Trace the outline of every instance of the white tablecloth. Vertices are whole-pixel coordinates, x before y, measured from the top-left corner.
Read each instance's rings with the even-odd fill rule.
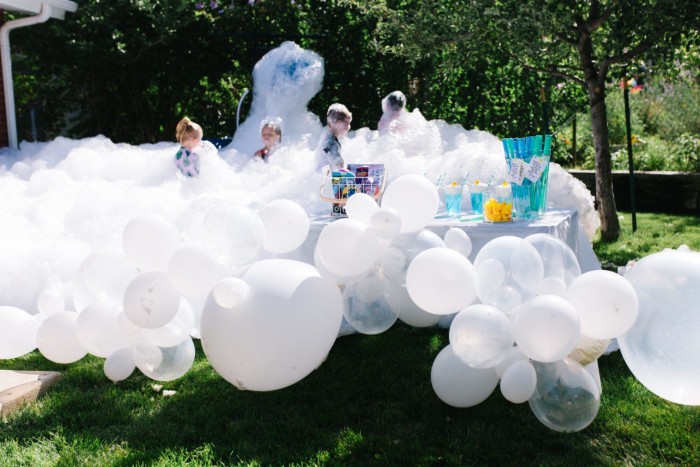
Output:
[[[460,219],[446,217],[442,212],[426,228],[443,237],[448,229],[455,227],[462,229],[467,233],[472,242],[472,252],[469,258],[473,262],[479,250],[489,241],[497,237],[508,235],[523,238],[536,233],[546,233],[562,240],[569,245],[577,256],[582,272],[600,269],[600,265],[594,253],[590,242],[579,227],[578,220],[578,214],[576,210],[552,210],[547,212],[543,218],[535,220],[517,220],[507,223],[487,223],[476,220],[470,220],[470,216],[465,216]],[[313,252],[321,231],[326,225],[338,218],[330,216],[329,211],[310,216],[311,223],[309,235],[305,245],[291,258],[313,263]]]

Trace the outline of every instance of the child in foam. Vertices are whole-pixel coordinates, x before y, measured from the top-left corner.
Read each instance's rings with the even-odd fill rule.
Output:
[[[185,116],[176,126],[176,139],[180,144],[180,148],[176,154],[175,159],[175,165],[182,174],[188,177],[193,177],[199,175],[200,158],[207,153],[216,154],[217,150],[210,142],[202,140],[203,132],[202,127]]]
[[[406,104],[406,96],[400,91],[394,91],[385,97],[382,101],[382,106],[383,114],[378,124],[378,130],[380,134],[388,132],[402,132],[405,128],[407,124],[406,120],[408,115],[405,108]]]
[[[269,162],[269,157],[280,142],[282,138],[281,121],[279,118],[275,119],[267,118],[261,122],[261,138],[265,147],[255,152],[254,159],[257,161]]]
[[[327,115],[327,127],[323,132],[315,152],[315,170],[319,171],[327,166],[331,172],[337,172],[345,168],[345,163],[341,153],[341,141],[347,134],[350,128],[350,124],[352,119],[352,114],[343,104],[335,103],[328,108]]]

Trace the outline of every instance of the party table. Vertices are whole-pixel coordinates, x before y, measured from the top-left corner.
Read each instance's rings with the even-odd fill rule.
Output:
[[[573,210],[550,210],[540,219],[527,220],[517,219],[512,222],[502,223],[487,223],[474,216],[463,216],[459,218],[448,217],[445,212],[440,212],[426,228],[442,238],[449,228],[460,228],[467,233],[472,243],[472,251],[469,259],[473,262],[479,250],[492,239],[502,236],[516,236],[522,238],[538,233],[549,234],[564,241],[575,253],[579,261],[582,272],[600,269],[600,265],[592,249],[591,243],[579,227],[579,221],[578,211]],[[313,262],[313,252],[322,229],[331,222],[338,219],[326,211],[310,216],[310,232],[305,244],[298,253],[304,257],[293,258]]]

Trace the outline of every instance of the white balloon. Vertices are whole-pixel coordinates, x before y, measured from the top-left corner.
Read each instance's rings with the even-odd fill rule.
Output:
[[[131,220],[124,229],[123,236],[123,246],[126,257],[136,266],[145,271],[154,270],[164,271],[171,255],[180,246],[180,234],[177,228],[169,221],[157,215],[140,215]]]
[[[403,270],[407,268],[407,259],[405,253],[399,248],[389,246],[380,252],[379,263],[383,271],[390,276],[398,276],[401,272]]]
[[[594,339],[608,339],[620,336],[630,328],[637,317],[639,306],[637,295],[633,287],[624,277],[610,271],[596,270],[585,273],[572,282],[565,298],[573,304],[579,315],[582,333]]]
[[[437,396],[448,405],[461,408],[472,407],[486,400],[493,391],[498,383],[498,378],[492,368],[483,369],[473,368],[463,363],[455,354],[450,344],[438,354],[431,368],[431,384]]]
[[[363,193],[356,193],[348,198],[345,208],[348,217],[359,221],[369,226],[372,216],[379,208],[379,207],[375,199],[370,195]]]
[[[307,214],[303,207],[292,201],[283,199],[279,199],[271,202],[257,213],[265,226],[265,234],[264,249],[271,252],[280,254],[293,251],[300,247],[306,240],[310,229],[310,222]]]
[[[248,284],[243,279],[234,277],[230,277],[221,280],[212,288],[212,295],[217,305],[223,308],[234,308],[245,301],[250,291]]]
[[[499,310],[488,305],[476,304],[468,307],[458,313],[450,325],[449,340],[455,355],[467,365],[476,368],[489,368],[493,367],[505,359],[513,347],[512,325],[509,319]]]
[[[389,207],[381,207],[374,211],[370,217],[369,226],[378,238],[387,239],[391,239],[399,233],[401,226],[401,220],[397,211]]]
[[[516,345],[510,349],[505,358],[505,359],[498,364],[494,368],[496,373],[499,378],[502,378],[505,371],[509,366],[518,361],[529,361],[529,358],[524,354],[520,350]]]
[[[477,253],[474,264],[478,278],[477,287],[477,292],[480,299],[483,303],[496,307],[507,313],[512,309],[525,303],[534,298],[537,292],[537,288],[544,276],[544,268],[541,257],[535,248],[523,239],[512,236],[501,236],[490,241]]]
[[[195,349],[192,339],[187,336],[177,345],[164,347],[155,344],[142,335],[137,337],[132,344],[132,356],[137,367],[148,377],[154,380],[161,381],[171,381],[179,378],[186,374],[192,366],[195,356]]]
[[[697,372],[700,367],[700,340],[697,333],[700,328],[700,253],[696,252],[670,250],[653,254],[643,258],[634,265],[625,277],[635,289],[639,302],[639,312],[636,320],[630,329],[618,339],[622,355],[634,376],[651,392],[672,402],[687,405],[700,405],[700,379]]]
[[[151,271],[139,275],[129,284],[124,295],[124,310],[129,318],[135,325],[146,328],[156,328],[168,323],[176,314],[180,305],[180,295],[170,283],[166,274],[158,271]]]
[[[44,357],[54,362],[64,364],[76,362],[81,359],[87,354],[87,350],[78,338],[76,330],[77,313],[68,311],[64,311],[50,315],[40,324],[36,337],[37,347]]]
[[[89,306],[79,313],[76,322],[76,333],[81,342],[88,352],[98,357],[105,358],[117,350],[129,345],[130,337],[119,330],[118,321],[119,316],[122,310],[119,306],[109,302],[97,301]]]
[[[150,329],[143,329],[140,334],[150,341],[149,342],[161,348],[172,347],[179,345],[184,341],[190,339],[188,330],[184,329],[177,324],[173,323],[169,323],[161,327]]]
[[[578,316],[573,306],[561,297],[550,295],[542,295],[535,298],[519,310],[513,325],[513,335],[520,350],[531,359],[541,362],[554,362],[567,356],[576,348],[580,335],[580,326]]]
[[[251,263],[257,259],[264,245],[266,232],[264,223],[258,214],[248,207],[232,204],[224,204],[214,208],[207,213],[202,223],[201,238],[202,243],[214,253],[217,260],[235,266],[239,266]]]
[[[170,282],[177,291],[186,296],[195,296],[207,294],[211,291],[212,287],[221,279],[226,276],[227,271],[224,265],[220,263],[205,249],[193,246],[185,246],[174,252],[169,261],[167,271]]]
[[[127,336],[134,336],[138,334],[142,329],[134,324],[129,318],[123,309],[118,313],[117,320],[117,329],[123,334]]]
[[[245,300],[233,308],[223,308],[210,296],[202,313],[201,332],[202,346],[213,368],[225,379],[240,389],[263,391],[279,389],[293,384],[306,376],[324,361],[336,339],[343,316],[342,296],[336,284],[321,277],[318,271],[309,264],[283,259],[272,259],[255,262],[241,278],[250,286],[250,292]]]
[[[397,286],[390,284],[378,270],[360,281],[347,285],[343,292],[344,306],[344,315],[346,319],[354,329],[361,333],[371,335],[382,333],[391,327],[396,321],[401,310],[401,296]]]
[[[71,280],[71,295],[74,308],[79,312],[84,309],[92,303],[99,299],[91,292],[80,273]]]
[[[440,201],[438,192],[436,187],[424,177],[414,174],[407,174],[396,179],[388,185],[382,199],[381,206],[395,209],[401,220],[400,232],[404,233],[420,231],[430,223],[438,212]]]
[[[379,241],[372,231],[366,225],[359,221],[351,219],[339,219],[325,226],[319,236],[317,246],[320,259],[324,266],[332,273],[343,276],[352,276],[361,274],[369,270],[374,264],[378,258],[380,250]]]
[[[125,347],[112,352],[106,359],[104,363],[104,372],[106,377],[115,382],[122,381],[128,378],[132,374],[136,367],[132,355],[132,351],[130,347]]]
[[[524,240],[534,246],[542,259],[544,267],[544,278],[557,279],[564,284],[564,290],[581,274],[581,269],[576,255],[570,247],[562,240],[551,235],[542,233],[527,236]],[[562,295],[558,293],[555,295]]]
[[[581,365],[567,358],[551,363],[533,362],[537,380],[535,392],[529,400],[530,408],[540,422],[549,428],[561,432],[575,432],[584,429],[596,418],[600,405],[600,391],[598,385],[592,375]]]
[[[0,306],[0,359],[11,359],[19,357],[31,352],[37,348],[37,333],[40,323],[34,317],[24,310],[10,306]]]
[[[47,316],[56,313],[61,312],[65,310],[65,300],[62,294],[57,291],[48,289],[43,291],[39,296],[37,300],[37,308],[41,314]]]
[[[389,256],[385,258],[380,253],[380,264],[384,265],[384,261],[389,261],[390,266],[384,270],[390,280],[396,284],[403,286],[406,282],[406,274],[410,263],[418,254],[431,248],[446,247],[442,237],[426,229],[419,232],[416,232],[396,235],[392,240],[391,244],[385,250]],[[398,269],[398,263],[402,261],[405,265],[400,269]],[[402,255],[398,255],[395,250],[402,252]]]
[[[339,286],[347,285],[360,280],[369,275],[371,269],[367,269],[367,270],[355,275],[346,276],[333,273],[326,267],[321,259],[318,246],[314,249],[314,264],[321,276],[330,280]]]
[[[501,391],[506,400],[517,404],[525,402],[529,400],[535,391],[537,382],[537,376],[534,366],[528,361],[521,360],[512,363],[505,371],[501,379],[500,386]]]
[[[464,230],[457,228],[451,228],[445,233],[444,240],[445,244],[447,247],[456,251],[468,258],[472,251],[472,242],[468,235]]]
[[[413,302],[408,293],[406,286],[399,286],[399,295],[401,299],[401,307],[399,315],[399,319],[406,324],[419,328],[432,326],[438,323],[444,316],[427,312]]]
[[[447,248],[434,248],[425,251],[416,256],[408,267],[406,279],[407,290],[412,300],[419,306],[430,313],[442,315],[453,313],[458,311],[472,303],[476,296],[474,268],[469,260],[455,251]]]

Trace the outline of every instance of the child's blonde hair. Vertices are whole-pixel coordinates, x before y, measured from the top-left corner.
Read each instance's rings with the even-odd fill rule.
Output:
[[[352,114],[345,105],[339,103],[335,103],[328,107],[327,115],[327,119],[328,123],[332,123],[336,122],[340,120],[347,120],[350,122],[352,119]]]
[[[261,133],[263,129],[268,127],[273,129],[280,138],[280,143],[282,139],[281,119],[277,117],[274,118],[270,117],[266,117],[261,123],[260,128]]]
[[[188,117],[184,117],[183,119],[179,121],[176,127],[176,138],[179,143],[191,139],[201,139],[203,136],[203,131],[200,125],[196,123],[191,121]]]

